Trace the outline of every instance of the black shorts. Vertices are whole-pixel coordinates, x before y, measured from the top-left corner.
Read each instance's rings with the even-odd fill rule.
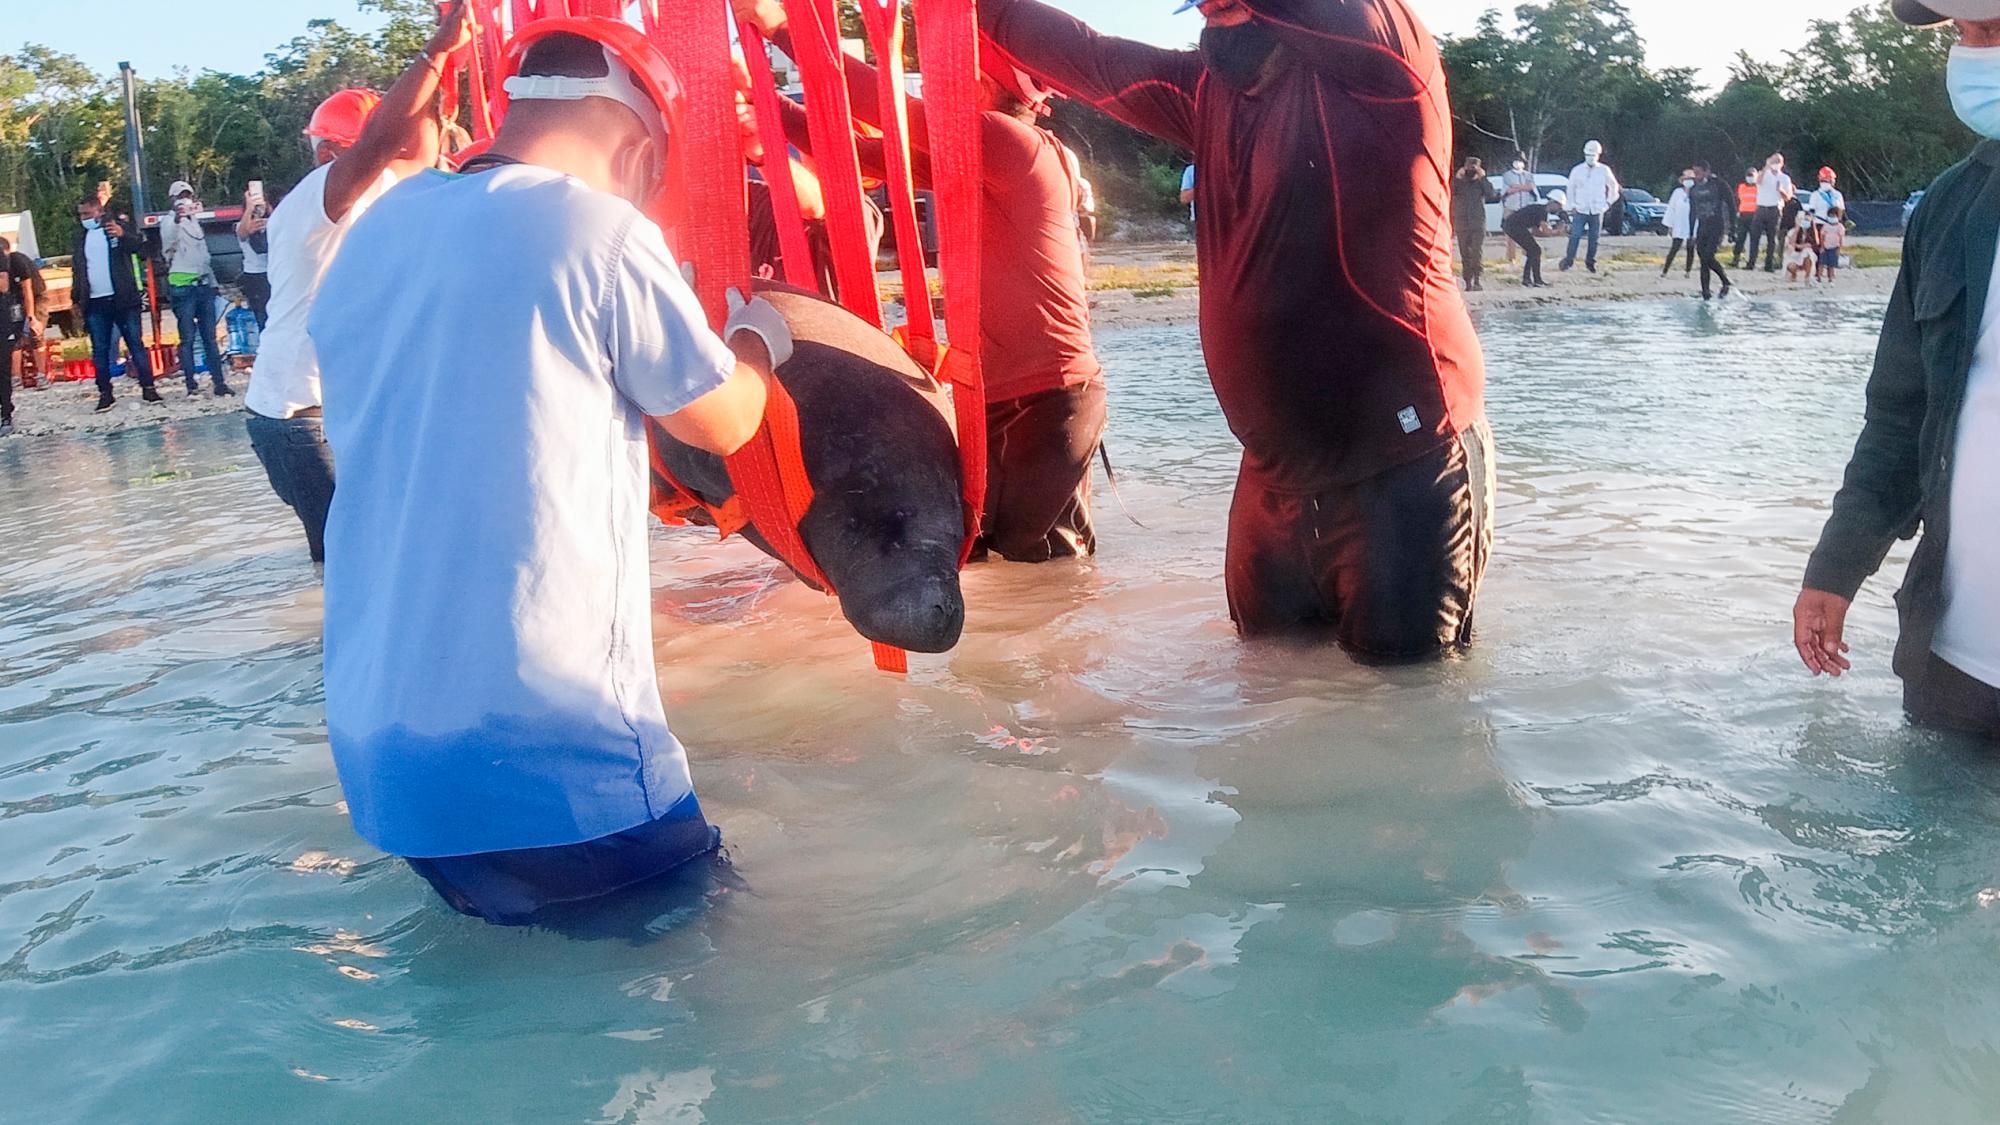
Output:
[[[407,863],[428,881],[444,900],[459,912],[502,925],[528,924],[536,913],[550,906],[596,900],[671,872],[692,859],[714,852],[720,845],[720,831],[707,823],[692,793],[662,817],[625,831],[575,844],[445,857],[405,857]]]
[[[1271,491],[1245,471],[1240,475],[1231,509],[1225,574],[1231,616],[1245,636],[1328,629],[1345,650],[1364,660],[1388,662],[1422,659],[1470,642],[1475,598],[1491,548],[1493,491],[1490,431],[1481,421],[1426,456],[1355,483],[1308,496]]]

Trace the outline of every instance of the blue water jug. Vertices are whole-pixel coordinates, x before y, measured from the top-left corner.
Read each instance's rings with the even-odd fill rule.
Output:
[[[224,318],[228,336],[228,352],[233,355],[252,356],[257,354],[260,336],[254,313],[247,307],[239,305],[230,309]]]

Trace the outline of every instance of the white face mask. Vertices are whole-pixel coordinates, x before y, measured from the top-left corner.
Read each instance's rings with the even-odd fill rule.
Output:
[[[1975,48],[1956,44],[1950,50],[1946,72],[1946,85],[1955,114],[1972,131],[1984,138],[2000,138],[2000,47]]]
[[[1683,178],[1680,185],[1684,188],[1691,188],[1695,182],[1694,177]]]
[[[1517,160],[1512,163],[1513,170],[1518,171],[1524,171],[1526,167],[1525,161]]]
[[[1586,154],[1584,158],[1585,163],[1590,166],[1596,166],[1599,161],[1599,157],[1594,154]]]

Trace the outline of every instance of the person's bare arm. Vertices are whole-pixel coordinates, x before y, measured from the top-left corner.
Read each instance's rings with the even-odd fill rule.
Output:
[[[733,454],[753,437],[761,426],[768,397],[769,356],[755,336],[743,332],[730,342],[740,361],[732,375],[719,386],[698,398],[681,410],[658,419],[669,435],[691,446],[724,457]]]
[[[393,160],[412,146],[433,107],[448,56],[471,42],[472,31],[465,0],[456,0],[441,14],[439,27],[420,55],[396,80],[372,114],[358,140],[330,166],[323,192],[324,208],[328,220],[340,221]]]

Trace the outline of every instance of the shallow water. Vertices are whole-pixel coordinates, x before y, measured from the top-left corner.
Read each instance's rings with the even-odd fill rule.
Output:
[[[102,438],[0,444],[0,1119],[30,1121],[1621,1121],[1982,1121],[2000,1104],[2000,772],[1976,751],[1905,728],[1889,671],[1891,579],[1870,586],[1854,619],[1857,672],[1839,684],[1808,680],[1789,649],[1789,598],[1854,434],[1879,304],[1599,304],[1487,315],[1492,420],[1501,446],[1500,537],[1472,656],[1425,669],[1363,670],[1327,649],[1236,641],[1220,596],[1221,526],[1235,461],[1185,327],[1107,333],[1115,457],[1136,527],[1100,498],[1104,553],[1094,565],[992,566],[969,575],[970,629],[958,651],[887,679],[827,607],[747,549],[683,530],[656,536],[661,683],[734,866],[653,894],[591,932],[494,929],[449,913],[416,877],[353,837],[324,746],[318,667],[319,594],[290,519],[271,497],[233,417]]]

